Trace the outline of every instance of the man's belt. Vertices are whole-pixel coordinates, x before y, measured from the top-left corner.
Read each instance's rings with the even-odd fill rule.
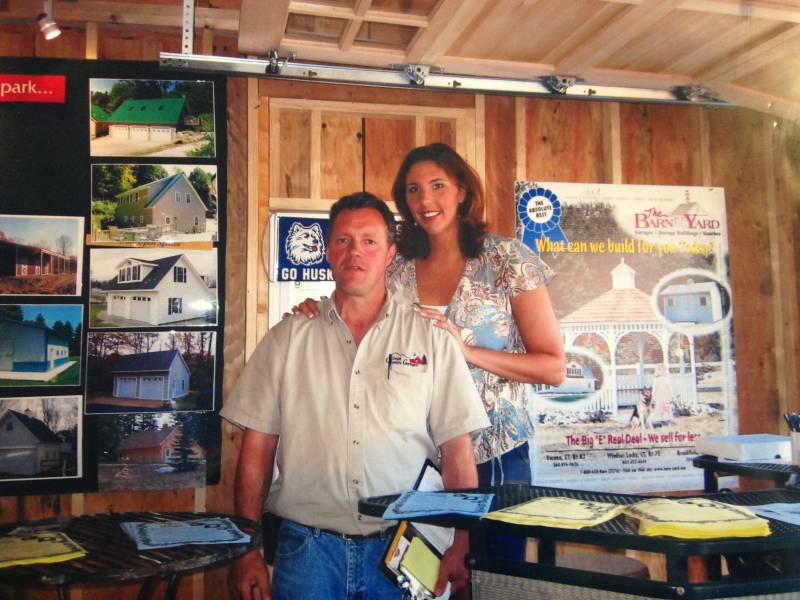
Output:
[[[378,531],[371,534],[347,534],[325,529],[318,528],[320,532],[333,536],[346,541],[355,541],[357,542],[384,537],[389,537],[393,528]]]

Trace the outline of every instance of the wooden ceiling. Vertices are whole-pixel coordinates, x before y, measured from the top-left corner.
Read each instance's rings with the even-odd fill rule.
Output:
[[[793,119],[800,117],[800,0],[210,0],[195,0],[195,27],[221,35],[237,36],[239,55],[262,57],[275,48],[282,57],[294,51],[300,61],[383,67],[409,63],[436,66],[452,74],[497,76],[528,79],[552,75],[574,76],[589,85],[668,89],[680,86],[702,86],[723,100]],[[179,38],[184,0],[55,0],[54,15],[57,21],[86,22],[136,28],[173,28]],[[34,18],[43,4],[36,0],[0,0],[0,22]]]

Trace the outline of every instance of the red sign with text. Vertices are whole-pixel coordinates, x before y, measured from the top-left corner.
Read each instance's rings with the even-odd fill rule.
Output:
[[[65,102],[66,75],[32,75],[0,74],[0,102],[32,102],[61,103]]]

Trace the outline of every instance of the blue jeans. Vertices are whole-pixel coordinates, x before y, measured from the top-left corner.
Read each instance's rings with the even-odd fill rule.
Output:
[[[273,600],[403,600],[402,591],[380,570],[392,531],[367,540],[352,541],[285,519],[282,524],[278,538],[272,584]]]
[[[529,443],[525,443],[504,454],[477,465],[480,486],[489,486],[518,483],[531,485],[531,468],[529,452]],[[526,538],[515,536],[489,536],[487,540],[487,550],[490,556],[520,561],[524,561],[525,557]]]

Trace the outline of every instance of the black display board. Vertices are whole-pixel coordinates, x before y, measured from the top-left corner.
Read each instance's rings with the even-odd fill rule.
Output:
[[[0,59],[0,495],[9,495],[195,487],[215,483],[219,480],[224,316],[226,105],[224,77],[164,71],[151,62]],[[43,101],[40,76],[63,76],[64,102]]]

